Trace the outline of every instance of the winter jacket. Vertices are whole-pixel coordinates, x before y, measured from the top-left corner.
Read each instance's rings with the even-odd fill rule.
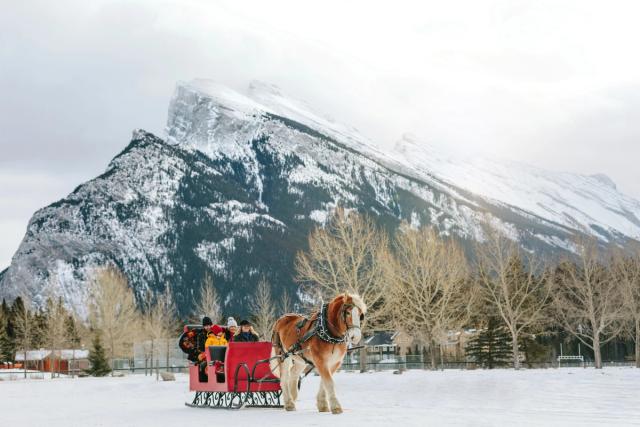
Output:
[[[259,337],[257,334],[250,332],[241,332],[234,337],[234,342],[255,342],[259,341]]]
[[[187,353],[188,359],[194,363],[198,361],[198,357],[204,350],[205,342],[207,338],[206,331],[203,329],[192,329],[182,334],[179,341],[179,346],[183,352]]]
[[[207,339],[205,343],[205,348],[207,348],[211,346],[226,346],[228,343],[226,339],[223,335],[219,337],[213,334],[214,333],[209,333],[207,337]]]

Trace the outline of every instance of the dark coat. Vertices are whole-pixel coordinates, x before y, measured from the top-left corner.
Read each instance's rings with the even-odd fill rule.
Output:
[[[198,357],[204,350],[205,343],[207,338],[207,334],[205,330],[201,328],[193,329],[183,333],[179,340],[179,346],[187,355],[188,360],[195,363],[198,361]]]
[[[242,332],[240,333],[234,337],[234,341],[237,342],[255,342],[259,341],[259,337],[258,335],[251,332]]]

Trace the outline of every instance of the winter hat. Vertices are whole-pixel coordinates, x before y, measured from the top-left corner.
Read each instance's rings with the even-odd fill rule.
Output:
[[[238,325],[236,321],[233,317],[229,317],[227,321],[227,327],[237,327]]]
[[[223,328],[218,325],[213,325],[211,329],[214,335],[218,335],[224,331]]]
[[[240,322],[240,326],[251,326],[251,323],[247,320],[245,319]]]
[[[212,320],[208,316],[204,316],[202,320],[202,326],[209,326],[213,324]]]

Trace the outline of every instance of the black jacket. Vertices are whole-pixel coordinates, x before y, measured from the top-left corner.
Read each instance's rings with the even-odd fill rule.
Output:
[[[234,342],[255,342],[259,341],[259,336],[256,334],[251,333],[253,332],[242,332],[240,333],[234,337]]]
[[[206,339],[207,339],[207,334],[205,330],[201,328],[191,330],[182,334],[179,340],[179,347],[188,355],[187,359],[195,363],[198,361],[199,354],[203,352]]]

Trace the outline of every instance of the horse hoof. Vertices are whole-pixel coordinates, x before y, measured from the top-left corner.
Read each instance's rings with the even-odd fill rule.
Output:
[[[284,406],[286,411],[295,411],[296,409],[295,404],[291,403],[289,404],[285,404],[285,406]]]
[[[330,410],[328,406],[329,405],[324,405],[320,406],[319,404],[318,409],[318,411],[321,412],[329,412]]]
[[[341,414],[343,411],[341,407],[336,407],[331,410],[332,414]]]

